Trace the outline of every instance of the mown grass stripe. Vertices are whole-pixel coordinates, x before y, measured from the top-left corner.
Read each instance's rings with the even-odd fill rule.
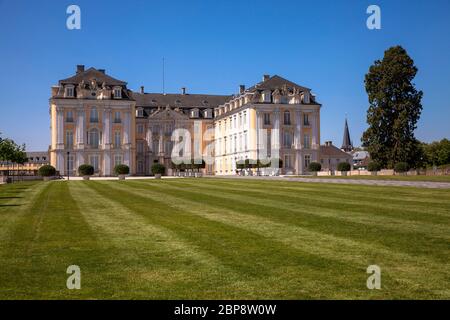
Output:
[[[120,183],[96,182],[93,186],[100,192],[112,200],[122,202],[116,196],[122,194],[124,199],[128,198],[133,199],[132,203],[127,203],[131,210],[141,207],[141,203],[147,203],[152,209],[152,213],[142,213],[156,223],[161,224],[173,230],[186,239],[221,259],[222,263],[234,269],[233,270],[241,276],[235,281],[219,284],[218,287],[233,287],[242,297],[255,298],[265,297],[270,298],[276,297],[272,294],[272,288],[267,287],[266,280],[270,278],[275,278],[290,268],[291,272],[296,272],[300,283],[304,286],[320,286],[328,292],[335,283],[331,283],[317,275],[323,273],[325,267],[331,264],[335,266],[336,270],[327,270],[337,277],[343,270],[356,272],[363,277],[365,276],[363,272],[338,261],[330,260],[303,252],[268,238],[260,234],[240,228],[239,226],[212,220],[193,214],[185,209],[174,208],[160,199],[139,195],[127,187],[121,188]],[[363,289],[362,282],[353,279],[354,288]],[[291,284],[285,283],[286,286],[299,285],[299,283]],[[211,292],[214,298],[218,292]],[[271,248],[270,252],[263,248]],[[248,279],[242,282],[241,278]],[[306,275],[302,276],[303,271]]]
[[[168,204],[175,209],[181,209],[200,216],[234,226],[238,226],[248,231],[257,233],[263,236],[311,254],[319,254],[331,260],[335,260],[334,264],[344,261],[360,269],[374,263],[373,261],[381,261],[385,271],[384,275],[387,282],[391,281],[400,286],[412,287],[425,271],[429,270],[429,261],[398,252],[392,252],[388,249],[375,245],[365,245],[346,239],[338,238],[314,232],[291,225],[279,223],[266,218],[261,218],[253,215],[241,214],[236,211],[205,207],[204,202],[199,203],[194,200],[189,200],[176,195],[170,195],[170,190],[165,189],[163,185],[160,191],[154,191],[156,187],[154,183],[151,189],[140,188],[138,183],[129,182],[125,185],[114,184],[113,187],[128,192],[131,185],[136,190],[132,192],[136,195],[142,194],[148,198],[157,199],[163,194]],[[422,289],[432,294],[433,287],[427,287],[428,282],[424,282]],[[404,272],[405,262],[415,265],[408,266],[408,273]],[[444,268],[442,264],[438,269]]]
[[[325,201],[321,199],[281,192],[271,191],[269,195],[265,190],[242,188],[237,189],[215,185],[200,185],[193,182],[188,182],[184,181],[174,184],[180,187],[187,188],[195,187],[197,191],[204,192],[202,191],[212,192],[237,199],[243,199],[250,203],[274,207],[276,209],[280,208],[300,212],[310,212],[320,216],[335,218],[368,225],[373,225],[384,229],[393,230],[410,233],[422,233],[427,236],[431,236],[446,240],[450,240],[450,234],[445,233],[450,227],[450,219],[441,217],[432,219],[428,216],[428,221],[423,217],[417,222],[419,214],[415,213],[413,219],[401,210],[387,210],[387,205],[373,205],[368,207],[351,205],[347,203],[338,202],[330,200]],[[428,211],[434,208],[427,208]]]
[[[426,235],[408,232],[399,232],[376,226],[371,226],[339,219],[334,217],[324,217],[303,209],[299,203],[299,209],[293,210],[283,208],[284,204],[281,202],[271,205],[267,205],[261,204],[261,201],[255,201],[244,196],[240,197],[237,196],[233,197],[224,193],[204,190],[200,192],[177,186],[172,180],[170,183],[165,183],[164,187],[168,189],[166,192],[173,195],[202,202],[209,202],[218,208],[237,210],[243,213],[250,214],[257,214],[265,218],[272,219],[282,223],[294,224],[320,233],[324,233],[341,238],[349,238],[355,241],[369,245],[373,244],[377,244],[395,251],[408,253],[413,255],[435,260],[438,262],[444,262],[448,261],[447,249],[448,247],[448,241],[443,240],[430,237]],[[436,247],[436,250],[429,250],[430,245]],[[152,182],[147,182],[149,185],[158,186]],[[410,246],[412,241],[415,246]]]

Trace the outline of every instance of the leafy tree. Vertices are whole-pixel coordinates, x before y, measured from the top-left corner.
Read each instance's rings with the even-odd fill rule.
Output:
[[[320,163],[316,162],[311,162],[308,167],[308,170],[312,172],[317,172],[321,171],[321,169],[322,167]]]
[[[448,164],[450,164],[450,141],[444,138],[440,141],[436,141],[429,144],[423,143],[422,144],[425,160],[426,158],[426,164],[430,166],[438,166]]]
[[[339,164],[338,162],[337,169],[339,171],[350,171],[351,167],[352,166],[348,163],[346,162],[340,162]]]
[[[417,91],[412,81],[418,70],[413,61],[401,46],[396,46],[385,51],[383,60],[377,60],[370,68],[365,78],[365,86],[370,104],[367,113],[367,122],[369,127],[364,133],[362,139],[363,144],[369,151],[373,160],[377,161],[382,167],[392,168],[397,162],[406,162],[412,166],[418,165],[422,156],[421,149],[418,141],[414,136],[414,131],[421,114],[422,108],[421,100],[423,95],[422,91]]]

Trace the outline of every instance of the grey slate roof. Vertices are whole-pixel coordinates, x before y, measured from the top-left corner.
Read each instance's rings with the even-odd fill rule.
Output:
[[[79,84],[83,80],[87,82],[94,78],[96,79],[97,83],[101,83],[105,82],[106,85],[113,86],[117,85],[118,86],[126,86],[127,83],[123,81],[114,78],[92,67],[82,72],[78,73],[73,76],[59,81],[60,84]]]
[[[206,108],[214,108],[224,103],[232,97],[227,95],[217,95],[195,94],[172,94],[150,93],[140,93],[132,92],[132,97],[136,102],[136,107],[155,107],[160,106],[164,107],[168,105],[172,107],[179,107],[181,108],[186,107],[193,108],[191,107]]]
[[[351,141],[350,136],[347,119],[345,119],[345,124],[344,131],[343,142],[341,148],[342,149],[346,151],[350,151],[353,150],[353,146]]]
[[[265,90],[275,90],[276,88],[280,88],[285,85],[289,87],[294,88],[294,87],[299,89],[302,91],[310,91],[311,89],[301,86],[277,75],[275,75],[264,81],[260,82],[253,86],[247,89],[246,91]]]

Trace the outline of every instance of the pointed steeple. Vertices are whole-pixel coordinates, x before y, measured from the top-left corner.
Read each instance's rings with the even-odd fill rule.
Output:
[[[353,150],[353,146],[351,141],[350,136],[347,119],[346,117],[345,122],[345,126],[344,131],[343,142],[341,148],[342,150],[346,152],[350,152]]]

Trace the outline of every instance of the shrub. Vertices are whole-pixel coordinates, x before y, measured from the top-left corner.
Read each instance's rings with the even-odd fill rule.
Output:
[[[165,172],[165,166],[161,164],[157,163],[155,163],[151,168],[151,170],[154,175],[159,174],[164,174]]]
[[[370,172],[374,172],[382,170],[381,169],[381,165],[377,162],[373,161],[368,163],[368,171]]]
[[[94,167],[92,165],[84,164],[79,166],[78,171],[79,175],[84,176],[90,176],[94,174]]]
[[[347,172],[345,171],[350,171],[351,167],[352,166],[348,163],[346,162],[342,162],[338,164],[337,169],[338,171],[342,171]]]
[[[400,163],[396,163],[394,167],[395,172],[399,173],[403,173],[408,171],[409,169],[409,165],[405,162],[398,162]]]
[[[312,172],[316,172],[321,171],[321,164],[316,162],[311,162],[308,167],[308,170]]]
[[[40,167],[38,171],[39,176],[46,177],[55,176],[56,172],[56,170],[53,166],[49,165],[44,165]]]
[[[127,165],[123,164],[119,164],[114,167],[114,170],[115,174],[120,175],[125,175],[129,174],[130,169],[129,168]]]

